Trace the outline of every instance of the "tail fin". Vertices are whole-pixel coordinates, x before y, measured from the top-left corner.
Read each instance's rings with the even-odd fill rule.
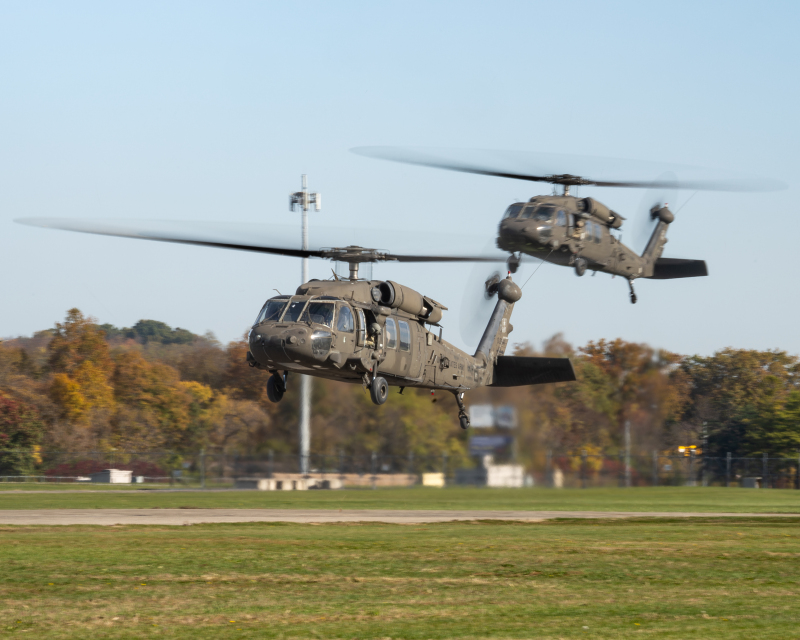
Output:
[[[494,286],[498,300],[474,356],[479,366],[487,368],[494,363],[498,356],[503,354],[508,342],[508,335],[513,329],[509,321],[513,310],[514,303],[521,298],[521,290],[512,280],[509,275]]]

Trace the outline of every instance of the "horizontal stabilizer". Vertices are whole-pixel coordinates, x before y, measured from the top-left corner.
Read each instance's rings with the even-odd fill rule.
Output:
[[[527,357],[509,356],[499,356],[494,371],[494,382],[489,386],[502,387],[509,387],[571,381],[577,380],[571,363],[568,358]]]
[[[707,276],[708,272],[706,264],[704,260],[698,260],[667,258],[660,258],[655,261],[653,276],[650,276],[654,279],[670,279],[692,277]]]

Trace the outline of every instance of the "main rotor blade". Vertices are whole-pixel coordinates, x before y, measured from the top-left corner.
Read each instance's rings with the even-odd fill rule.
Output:
[[[25,225],[99,235],[174,243],[266,253],[296,257],[321,257],[318,251],[223,241],[209,239],[193,238],[163,231],[136,230],[119,224],[108,223],[100,220],[79,219],[41,218],[22,218],[14,221]]]
[[[289,234],[298,236],[298,229],[291,227],[272,225],[236,225],[229,223],[206,224],[208,231],[201,233],[203,223],[183,223],[175,221],[152,222],[150,229],[139,228],[142,222],[123,221],[113,222],[85,219],[39,218],[23,218],[14,221],[26,225],[99,235],[246,251],[302,258],[316,258],[337,259],[337,255],[330,251],[337,240],[342,247],[353,246],[352,242],[341,242],[349,233],[340,229],[315,228],[316,233],[327,240],[326,245],[303,249],[294,247]],[[358,258],[364,262],[392,261],[405,262],[504,262],[508,254],[495,250],[485,253],[443,255],[423,252],[394,254],[387,251],[376,251],[373,259]],[[157,229],[153,226],[180,225],[192,224],[192,230]],[[248,238],[258,237],[262,231],[266,241],[240,240],[231,236],[246,234]],[[397,237],[398,231],[372,231],[374,236]],[[366,234],[364,229],[357,231],[362,237]]]
[[[786,184],[777,180],[744,174],[720,171],[685,165],[577,155],[470,149],[446,149],[411,147],[358,147],[350,150],[354,153],[367,157],[473,174],[556,184],[635,188],[647,188],[676,187],[674,182],[663,183],[654,177],[669,170],[679,176],[677,187],[683,189],[742,192],[751,191],[773,191],[787,188]]]

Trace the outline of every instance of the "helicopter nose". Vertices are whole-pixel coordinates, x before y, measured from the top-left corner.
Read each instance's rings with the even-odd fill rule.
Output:
[[[503,220],[499,226],[499,235],[501,239],[509,239],[516,235],[517,231],[511,228],[507,221]]]
[[[274,364],[303,361],[310,353],[308,343],[308,330],[304,327],[299,326],[290,328],[272,329],[265,327],[256,327],[251,334],[251,351],[257,359],[259,352],[263,354],[269,363]]]

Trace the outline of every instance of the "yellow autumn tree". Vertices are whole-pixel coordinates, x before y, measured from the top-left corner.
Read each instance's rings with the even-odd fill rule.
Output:
[[[92,318],[85,317],[78,309],[71,309],[63,323],[57,323],[51,340],[48,346],[50,367],[54,374],[50,389],[51,397],[60,409],[63,418],[77,424],[86,424],[93,410],[114,410],[114,395],[111,380],[114,368],[104,333]]]

